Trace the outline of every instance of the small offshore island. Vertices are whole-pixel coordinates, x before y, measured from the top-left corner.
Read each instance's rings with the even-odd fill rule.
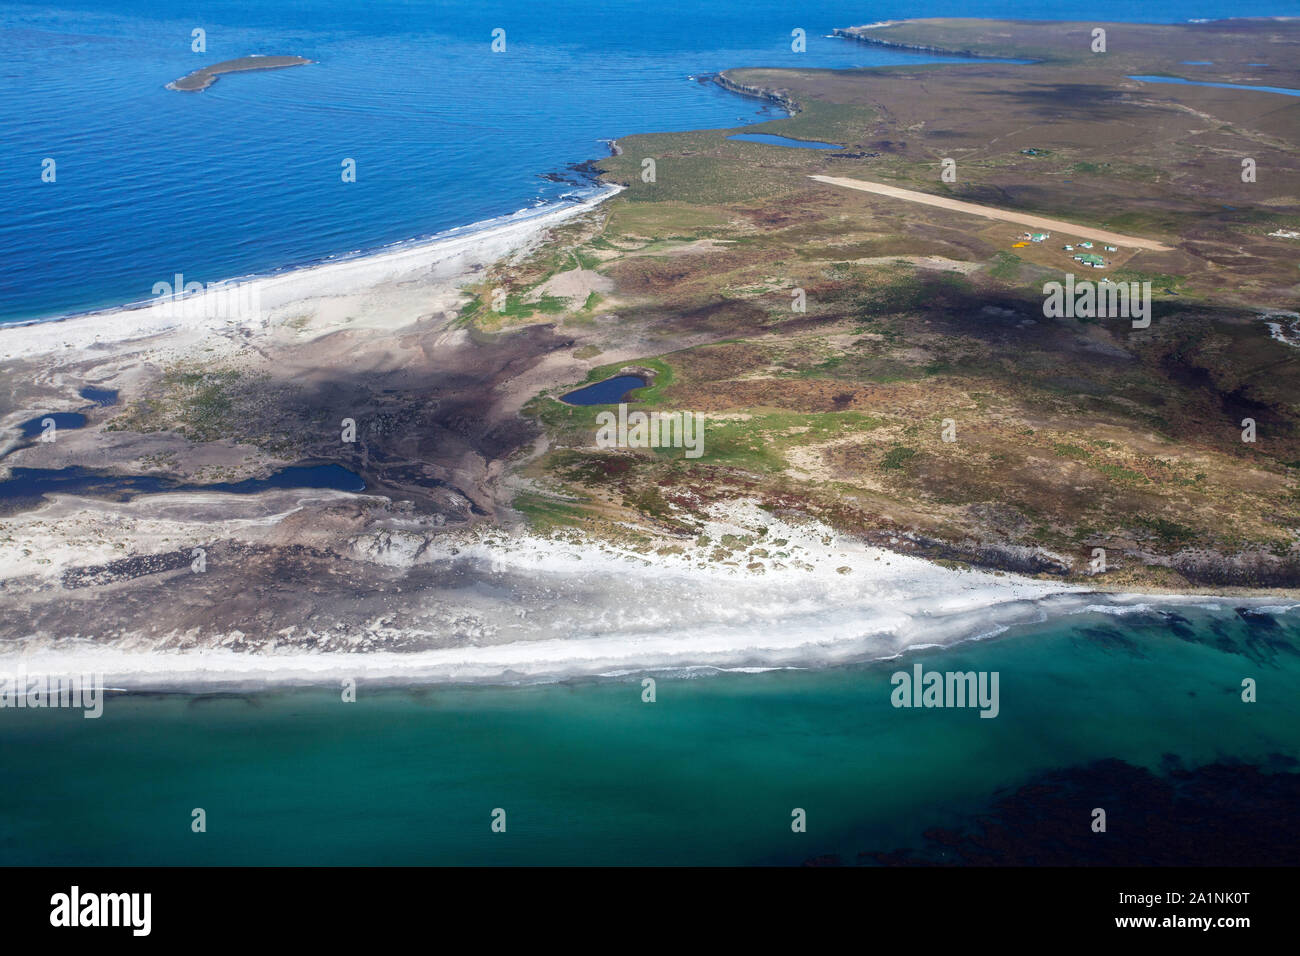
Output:
[[[195,71],[167,84],[166,89],[189,92],[197,92],[209,88],[220,75],[228,73],[270,70],[309,64],[314,61],[300,56],[283,56],[251,55],[221,62]]]

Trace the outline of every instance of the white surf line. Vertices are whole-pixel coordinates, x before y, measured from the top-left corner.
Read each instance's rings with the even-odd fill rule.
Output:
[[[810,179],[825,183],[919,203],[996,220],[1016,223],[1050,231],[1056,231],[1118,245],[1153,251],[1172,251],[1172,247],[1156,241],[1129,236],[1062,221],[1009,211],[862,180],[811,174]]]

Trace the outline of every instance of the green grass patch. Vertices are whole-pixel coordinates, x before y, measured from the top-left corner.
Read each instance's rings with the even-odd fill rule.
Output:
[[[1091,457],[1091,452],[1087,449],[1080,446],[1067,443],[1053,443],[1053,450],[1059,456],[1074,459],[1085,460]]]
[[[1106,463],[1095,465],[1097,470],[1111,480],[1129,484],[1137,484],[1148,483],[1150,479],[1144,475],[1118,465]]]
[[[525,516],[532,527],[538,530],[545,530],[555,527],[580,525],[586,517],[581,507],[582,501],[566,501],[531,492],[523,492],[515,497],[512,502],[512,507]]]
[[[791,449],[857,433],[864,434],[880,426],[883,422],[864,413],[852,411],[817,413],[783,412],[758,413],[747,419],[709,420],[705,426],[702,455],[698,462],[733,467],[763,473],[782,472],[787,466],[786,453]],[[681,449],[665,449],[679,457]]]
[[[567,307],[567,301],[565,298],[551,295],[543,295],[535,304],[536,309],[545,314],[558,314],[563,312]]]
[[[887,470],[901,470],[905,464],[917,454],[915,449],[907,446],[895,445],[886,454],[882,460],[881,467]]]
[[[994,257],[993,264],[989,271],[990,275],[996,279],[1010,281],[1015,279],[1018,274],[1022,261],[1020,257],[1005,251],[998,251]]]
[[[1159,517],[1138,516],[1133,519],[1136,525],[1154,533],[1165,543],[1175,545],[1191,541],[1197,537],[1197,533],[1194,529],[1182,524]]]

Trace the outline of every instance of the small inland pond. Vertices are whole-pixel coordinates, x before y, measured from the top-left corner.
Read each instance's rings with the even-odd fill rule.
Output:
[[[570,392],[560,397],[562,402],[572,405],[585,406],[615,404],[624,401],[631,391],[645,387],[649,384],[643,376],[626,374],[620,375]]]
[[[751,142],[755,142],[792,148],[799,148],[819,150],[843,150],[845,146],[838,144],[808,140],[801,140],[772,134],[754,133],[741,133],[728,136],[727,139]]]

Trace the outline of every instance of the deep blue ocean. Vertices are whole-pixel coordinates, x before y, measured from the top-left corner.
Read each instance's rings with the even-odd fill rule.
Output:
[[[579,187],[540,177],[607,154],[602,140],[645,131],[730,127],[771,117],[760,104],[687,79],[689,75],[745,66],[857,67],[920,59],[825,37],[832,28],[894,18],[972,14],[963,0],[855,2],[608,0],[544,3],[522,0],[367,2],[328,0],[187,3],[168,0],[57,3],[0,3],[0,322],[50,316],[142,300],[176,272],[205,283],[344,255],[489,219],[561,197]],[[1096,0],[1086,14],[1097,20],[1183,21],[1192,18],[1300,13],[1296,2],[1135,3]],[[316,64],[268,73],[226,76],[201,94],[170,92],[165,84],[203,65],[252,53],[303,55]],[[980,15],[1072,19],[1080,16],[1078,4],[1061,0],[1006,0]],[[791,53],[790,32],[797,26],[807,31],[807,53]],[[344,184],[339,174],[345,157],[357,162],[357,182]],[[206,53],[191,52],[191,30],[206,30]],[[506,30],[506,52],[491,52],[492,30]],[[42,161],[55,159],[55,183],[41,182]]]

